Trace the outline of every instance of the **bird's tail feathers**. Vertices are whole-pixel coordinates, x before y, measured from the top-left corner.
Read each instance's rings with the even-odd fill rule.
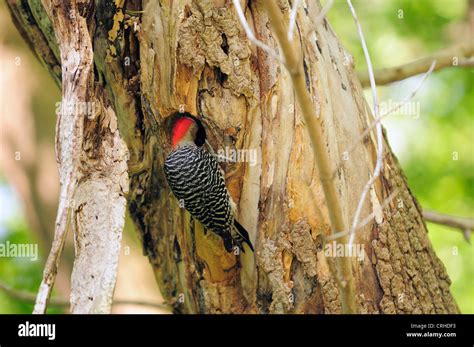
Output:
[[[249,235],[246,229],[236,220],[234,220],[234,227],[235,233],[233,236],[234,239],[239,246],[241,250],[245,253],[245,251],[243,247],[243,243],[246,243],[252,251],[254,253],[254,249],[249,237]]]

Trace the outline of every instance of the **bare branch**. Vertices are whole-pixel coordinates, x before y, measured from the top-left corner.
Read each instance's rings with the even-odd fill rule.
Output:
[[[328,0],[324,6],[321,10],[321,11],[316,18],[313,26],[315,29],[319,23],[324,19],[329,11],[332,7],[334,3],[334,0]]]
[[[9,296],[17,300],[22,301],[29,303],[35,303],[36,294],[24,291],[17,290],[8,285],[2,281],[0,281],[0,289],[5,292]],[[113,302],[116,305],[125,305],[144,306],[153,307],[158,309],[162,309],[171,310],[170,306],[165,303],[161,303],[149,302],[140,300],[124,299],[118,299]],[[49,304],[50,306],[68,307],[70,304],[69,300],[62,298],[51,298]]]
[[[288,39],[283,16],[276,2],[272,1],[261,1],[267,11],[274,33],[278,40],[290,75],[297,100],[302,111],[311,142],[316,162],[328,209],[333,233],[344,229],[344,221],[340,203],[336,188],[330,178],[332,172],[328,152],[327,152],[321,125],[318,119],[311,96],[307,90],[300,50],[296,50],[292,43]],[[336,278],[339,288],[339,292],[343,313],[357,313],[357,307],[355,302],[354,285],[351,263],[349,257],[338,257],[336,260]],[[346,237],[342,237],[341,243],[346,243]]]
[[[55,279],[60,258],[68,228],[71,215],[71,206],[78,179],[78,169],[83,137],[83,116],[69,112],[65,106],[58,117],[56,131],[56,150],[59,167],[61,186],[59,203],[52,246],[45,265],[42,281],[38,293],[33,313],[38,314],[45,313]],[[53,26],[62,34],[58,39],[62,63],[62,105],[77,105],[80,101],[85,99],[85,87],[93,59],[92,44],[80,42],[83,32],[89,39],[87,23],[84,18],[78,15],[77,5],[71,6],[69,15],[77,15],[78,19],[69,28],[64,25],[56,12],[64,9],[48,0],[42,0],[43,6],[48,12],[48,16],[52,19]],[[70,47],[82,47],[81,54],[75,51]],[[81,64],[82,69],[78,69]],[[73,35],[70,30],[74,31]]]
[[[43,5],[48,13],[58,42],[61,55],[62,77],[62,92],[61,109],[56,130],[56,149],[60,175],[61,191],[53,245],[45,266],[43,278],[37,297],[34,313],[45,313],[56,275],[59,259],[67,230],[71,226],[75,233],[75,259],[71,279],[71,313],[110,313],[117,274],[126,203],[125,195],[128,191],[128,178],[127,167],[128,151],[120,136],[115,113],[111,106],[105,106],[107,102],[101,88],[95,88],[93,80],[93,49],[87,21],[87,13],[80,11],[76,2],[71,1],[43,0]],[[93,129],[101,128],[100,135]]]
[[[375,210],[361,222],[358,225],[355,231],[356,232],[364,227],[371,221],[375,218],[376,214]],[[331,235],[327,237],[325,237],[325,241],[329,241],[340,238],[344,236],[349,235],[351,231],[350,230],[346,230]],[[398,193],[398,190],[394,190],[384,201],[379,208],[383,209],[388,206],[388,205],[395,197]]]
[[[242,9],[240,4],[240,0],[232,0],[237,13],[238,17],[245,32],[249,40],[267,53],[272,57],[283,64],[285,62],[281,60],[280,56],[277,55],[273,49],[255,37],[247,21],[244,13]]]
[[[467,67],[474,66],[474,44],[471,39],[470,42],[463,44],[454,46],[442,51],[436,52],[428,56],[406,64],[395,67],[376,70],[374,73],[376,82],[379,85],[384,85],[411,77],[422,73],[428,69],[433,61],[437,61],[437,65],[434,71],[437,71],[449,67]],[[369,73],[365,72],[358,72],[359,79],[363,87],[368,87],[370,83]]]
[[[416,95],[423,85],[428,76],[432,73],[436,65],[436,61],[433,61],[431,65],[429,70],[425,73],[419,83],[408,96],[408,97],[399,103],[393,108],[382,114],[379,118],[374,120],[369,126],[359,137],[347,151],[344,152],[349,153],[352,153],[359,144],[372,130],[376,125],[376,124],[381,122],[385,118],[399,109],[404,105],[412,100]],[[337,173],[343,165],[343,161],[339,160],[338,164],[332,175],[332,179],[336,178]]]
[[[300,0],[294,0],[293,2],[293,6],[290,15],[290,21],[288,31],[288,40],[291,41],[292,41],[294,36],[293,33],[296,24],[296,20],[297,12]]]
[[[409,102],[410,100],[414,98],[423,85],[426,79],[434,70],[436,66],[436,61],[433,61],[429,69],[423,76],[418,84],[415,88],[408,96],[408,97],[401,102],[396,105],[396,106],[380,116],[378,120],[375,120],[363,134],[361,137],[364,138],[373,127],[384,118],[397,111],[405,104]]]
[[[350,0],[346,0],[349,6],[358,30],[368,68],[368,71],[371,87],[374,106],[374,116],[377,122],[376,124],[377,142],[377,159],[375,168],[372,176],[367,183],[362,192],[353,220],[349,242],[349,247],[353,243],[355,236],[355,230],[357,227],[359,219],[366,196],[370,188],[379,176],[381,171],[384,148],[383,147],[383,138],[382,127],[380,122],[378,101],[375,80],[371,60],[360,23],[357,16],[354,8]]]
[[[308,32],[307,37],[311,35],[312,33],[316,31],[319,24],[326,16],[329,11],[333,5],[334,4],[334,0],[328,0],[315,19],[312,26],[311,30]]]
[[[458,229],[462,232],[465,240],[470,244],[470,238],[472,230],[474,230],[474,218],[469,218],[453,216],[439,213],[439,212],[427,210],[423,210],[423,216],[426,221],[438,224],[447,226]]]

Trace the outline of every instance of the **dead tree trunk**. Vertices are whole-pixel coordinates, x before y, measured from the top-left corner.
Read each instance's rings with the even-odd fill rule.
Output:
[[[94,53],[94,80],[117,115],[120,134],[129,150],[128,172],[130,179],[128,206],[164,297],[178,313],[337,313],[341,311],[336,282],[331,274],[334,260],[327,251],[332,242],[325,239],[330,230],[329,219],[307,132],[293,91],[289,74],[279,62],[249,42],[229,0],[193,0],[182,2],[129,0],[125,1],[97,1],[95,5],[82,1],[78,10],[88,8],[87,20]],[[391,150],[386,146],[381,177],[371,191],[363,209],[363,218],[374,212],[375,218],[357,233],[356,243],[362,247],[365,257],[351,258],[359,311],[365,313],[456,313],[458,309],[449,289],[450,282],[443,265],[433,251],[419,207]],[[298,10],[295,49],[302,50],[306,83],[324,131],[327,149],[335,168],[342,162],[334,177],[347,226],[351,221],[361,192],[375,165],[375,137],[369,134],[353,151],[347,152],[373,121],[354,70],[351,55],[343,49],[327,20],[320,21],[314,33],[312,24],[320,9],[320,3],[309,1]],[[220,239],[207,232],[182,209],[170,192],[161,167],[170,149],[166,118],[181,108],[203,119],[213,149],[254,150],[258,159],[255,166],[250,162],[224,163],[227,185],[238,208],[240,221],[249,231],[256,246],[255,265],[250,258],[240,262],[238,257],[226,252]],[[60,81],[60,60],[54,30],[41,3],[7,0],[16,24],[56,80]],[[266,14],[258,1],[250,1],[244,11],[258,38],[269,46],[278,48]],[[287,21],[290,7],[287,1],[278,1]],[[386,199],[395,192],[395,198],[386,203]]]

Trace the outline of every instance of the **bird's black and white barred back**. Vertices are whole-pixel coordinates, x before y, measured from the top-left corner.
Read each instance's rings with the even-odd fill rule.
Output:
[[[174,131],[172,137],[173,149],[165,161],[164,168],[165,174],[170,187],[175,196],[185,206],[183,206],[191,215],[202,223],[204,227],[218,235],[223,239],[225,248],[229,253],[236,245],[244,252],[243,243],[247,243],[253,252],[253,248],[247,232],[234,218],[233,203],[226,187],[223,173],[216,158],[201,146],[197,146],[194,140],[189,142],[189,136],[178,132],[192,132],[193,129],[180,124],[181,129]]]

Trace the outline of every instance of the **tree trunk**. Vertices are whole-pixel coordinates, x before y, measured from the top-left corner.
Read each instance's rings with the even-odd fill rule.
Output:
[[[289,74],[279,62],[249,42],[229,0],[192,0],[183,2],[147,0],[118,2],[97,1],[87,19],[94,52],[94,82],[102,88],[118,119],[118,128],[130,154],[128,165],[130,191],[127,197],[128,206],[163,295],[178,313],[340,313],[341,309],[337,285],[332,275],[334,260],[329,251],[333,243],[325,238],[330,234],[329,219],[308,136],[301,112],[296,102]],[[351,258],[359,311],[363,313],[457,313],[458,309],[449,289],[450,281],[428,238],[420,207],[411,193],[396,159],[387,144],[384,154],[382,174],[363,206],[362,219],[373,213],[376,217],[358,231],[356,241],[365,256]],[[306,81],[323,128],[328,151],[336,173],[334,181],[338,191],[346,225],[350,225],[361,193],[374,168],[376,159],[375,136],[370,134],[352,151],[348,151],[374,120],[354,70],[351,55],[343,48],[326,20],[319,22],[314,33],[312,24],[320,10],[319,2],[310,1],[298,9],[294,48],[302,51]],[[248,254],[235,255],[225,252],[221,239],[208,233],[181,208],[167,186],[162,167],[170,148],[167,127],[168,115],[182,109],[198,116],[205,124],[210,143],[215,150],[249,150],[257,155],[256,165],[249,161],[223,164],[230,193],[239,208],[238,220],[247,228],[256,247],[255,260]],[[52,26],[40,2],[7,0],[16,24],[54,77],[60,82],[58,48]],[[278,50],[278,45],[270,29],[268,18],[259,1],[251,0],[244,11],[258,39]],[[291,6],[283,0],[278,2],[287,21]]]

